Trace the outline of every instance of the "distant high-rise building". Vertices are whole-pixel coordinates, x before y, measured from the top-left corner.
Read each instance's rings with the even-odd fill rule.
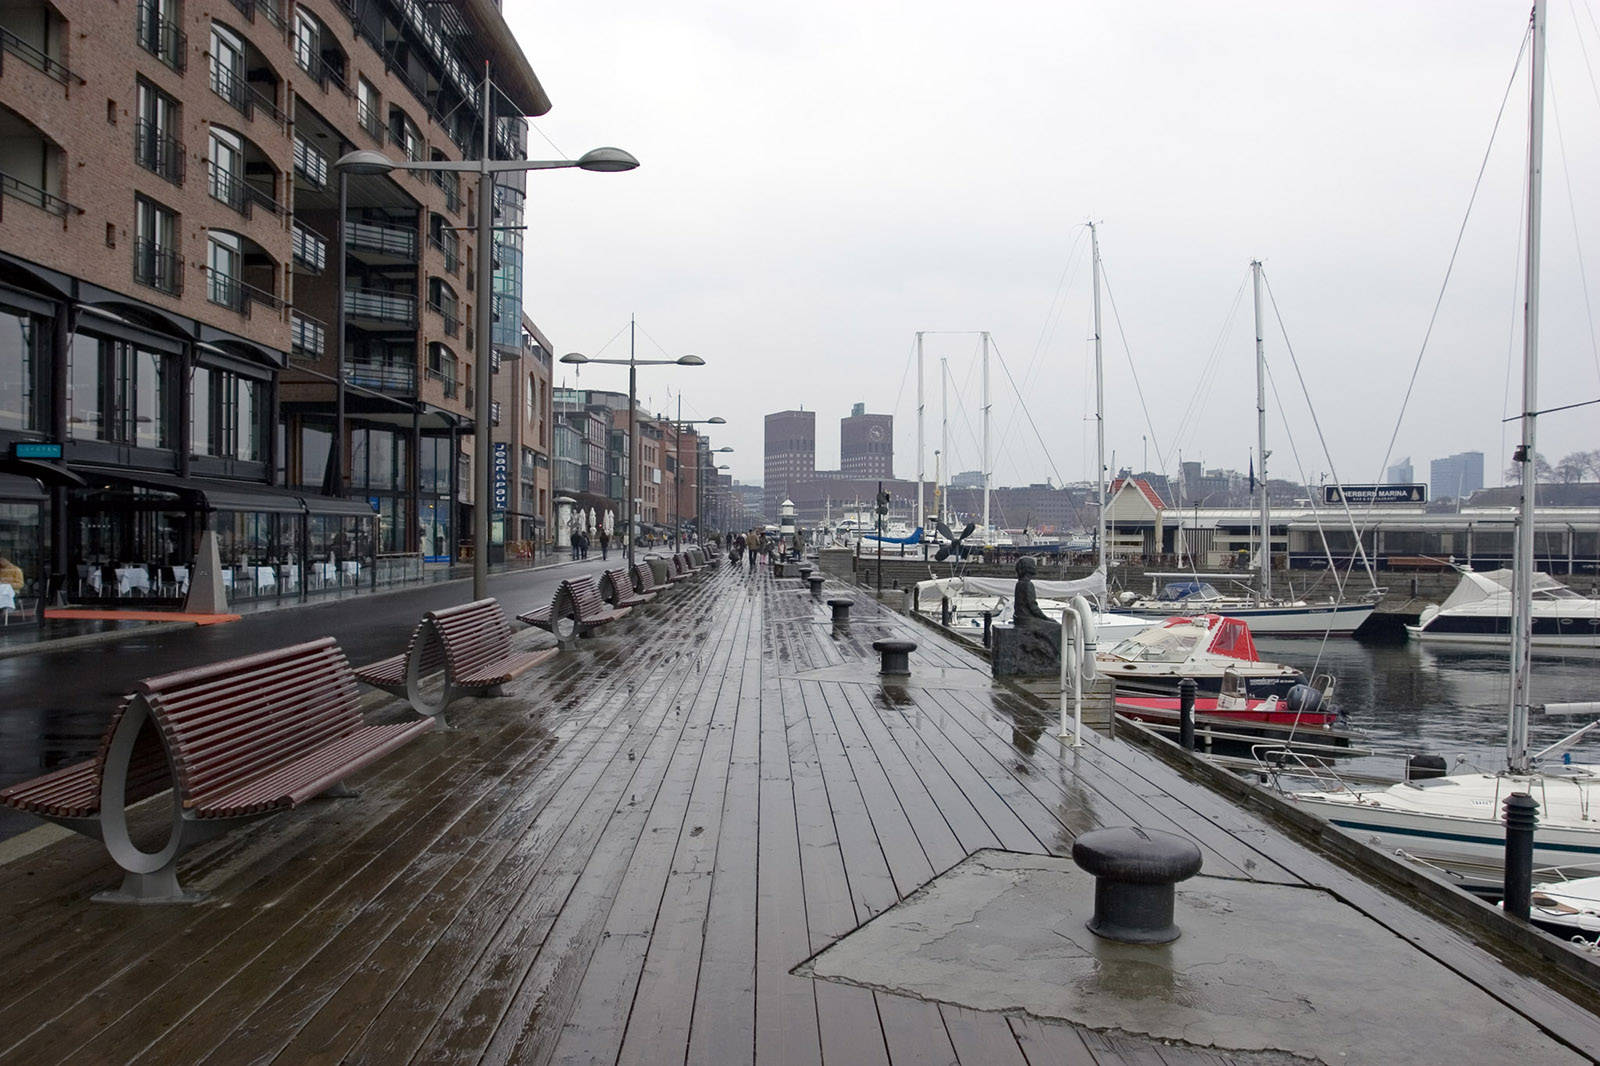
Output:
[[[1414,469],[1410,458],[1407,457],[1387,468],[1385,480],[1387,484],[1410,484],[1414,482]]]
[[[791,493],[791,486],[813,478],[815,470],[815,411],[789,410],[768,414],[765,418],[764,467],[765,508],[767,517],[776,520],[778,503]]]
[[[841,420],[840,438],[841,472],[844,477],[893,479],[893,415],[867,414],[863,403],[856,403],[852,409],[851,415]]]
[[[1464,498],[1484,487],[1484,456],[1482,452],[1464,452],[1440,459],[1432,460],[1430,464],[1430,494],[1434,499],[1455,498]]]

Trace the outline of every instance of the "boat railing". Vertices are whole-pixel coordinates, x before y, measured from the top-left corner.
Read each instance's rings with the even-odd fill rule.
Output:
[[[1260,770],[1271,780],[1278,791],[1286,793],[1291,791],[1284,787],[1279,779],[1285,775],[1308,778],[1317,784],[1317,791],[1330,792],[1355,792],[1359,790],[1324,761],[1314,756],[1310,758],[1298,751],[1280,744],[1258,744],[1251,747],[1251,755]]]

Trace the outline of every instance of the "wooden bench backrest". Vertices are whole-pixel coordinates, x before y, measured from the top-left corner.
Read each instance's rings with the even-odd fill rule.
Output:
[[[132,698],[143,698],[170,756],[174,777],[186,797],[201,796],[218,787],[240,783],[348,733],[362,725],[357,705],[358,686],[344,653],[333,637],[138,681]],[[142,764],[136,753],[129,780],[129,800],[134,798],[134,784]],[[107,747],[103,744],[100,758],[103,766]]]
[[[496,661],[510,653],[511,626],[496,599],[487,598],[458,606],[427,612],[424,617],[431,621],[444,646],[444,652],[454,672],[467,673],[478,667]]]
[[[601,594],[598,583],[593,575],[585,575],[580,577],[569,579],[563,582],[571,602],[580,621],[594,618],[605,613],[608,609]]]
[[[651,592],[657,587],[651,569],[647,563],[641,561],[634,564],[633,573],[639,592]]]
[[[626,570],[622,568],[615,568],[604,572],[602,579],[602,587],[605,580],[610,582],[616,600],[621,601],[631,598],[634,594],[633,584]]]

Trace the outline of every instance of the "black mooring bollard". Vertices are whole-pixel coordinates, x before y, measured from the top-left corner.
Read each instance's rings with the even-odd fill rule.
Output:
[[[1519,792],[1510,794],[1505,801],[1504,888],[1503,907],[1506,913],[1524,921],[1529,920],[1532,882],[1533,849],[1539,803],[1528,794]]]
[[[910,674],[909,665],[909,654],[918,647],[914,641],[899,639],[880,639],[873,641],[872,647],[879,653],[881,658],[880,674],[906,677]]]
[[[818,602],[822,602],[822,591],[824,582],[824,578],[820,575],[807,577],[813,599]]]
[[[992,648],[992,612],[986,610],[983,614],[983,646],[986,648]]]
[[[1087,926],[1096,936],[1128,943],[1161,944],[1177,939],[1181,933],[1174,921],[1175,884],[1200,872],[1203,855],[1193,842],[1176,834],[1133,827],[1116,827],[1085,832],[1073,842],[1072,856],[1077,865],[1095,877],[1095,909]]]
[[[799,576],[804,581],[809,581],[811,575],[813,571],[812,567],[808,565],[801,565],[798,569]]]
[[[940,610],[940,624],[948,629],[951,621],[951,611],[950,600],[942,596]]]
[[[1196,680],[1186,677],[1179,681],[1180,745],[1186,750],[1193,751],[1195,747],[1195,732],[1194,711],[1197,687]]]
[[[850,599],[838,598],[832,598],[827,601],[832,611],[832,621],[835,626],[848,626],[850,610],[854,601]]]

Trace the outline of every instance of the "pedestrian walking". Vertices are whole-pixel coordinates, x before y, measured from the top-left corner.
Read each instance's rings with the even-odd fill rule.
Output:
[[[758,556],[761,546],[761,536],[753,526],[745,536],[745,547],[748,560],[749,571],[752,576],[755,574],[758,560]]]
[[[574,562],[580,558],[581,542],[581,532],[575,528],[569,532],[569,541],[571,552],[571,557]]]
[[[599,536],[603,560],[607,559],[610,540],[610,535],[608,531],[602,529]]]

